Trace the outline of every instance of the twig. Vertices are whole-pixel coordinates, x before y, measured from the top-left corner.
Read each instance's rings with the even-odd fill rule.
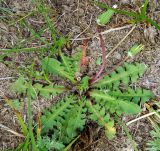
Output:
[[[152,112],[149,113],[139,117],[140,118],[137,118],[126,123],[127,126],[142,119],[153,115],[157,113],[158,112],[160,112],[160,108],[159,110]]]
[[[16,79],[16,77],[7,77],[3,78],[0,78],[0,80],[5,80]]]
[[[106,55],[106,60],[119,46],[119,44],[120,46],[122,42],[131,34],[134,29],[135,29],[136,25],[135,24],[132,28],[125,36],[112,50]]]
[[[15,135],[19,137],[23,137],[24,139],[24,135],[20,134],[19,133],[14,131],[6,126],[2,124],[0,124],[0,127],[9,132],[10,132]]]
[[[121,26],[123,27],[112,28],[103,32],[101,32],[102,35],[107,34],[111,32],[121,30],[132,27],[134,25],[130,24],[132,25]]]
[[[103,32],[101,32],[102,35],[107,34],[111,32],[120,30],[132,27],[132,25],[125,25],[127,26],[117,27],[119,28],[114,28],[107,30]],[[79,41],[89,39],[98,37],[98,35],[97,34],[93,36],[84,38],[78,38],[79,36],[85,32],[89,27],[86,29],[85,30],[85,31],[81,31],[83,32],[76,36],[78,37],[70,40],[74,41]],[[47,45],[40,45],[42,46],[38,46],[27,48],[23,48],[17,49],[17,51],[29,51],[31,49],[35,49],[45,47],[47,47]],[[16,52],[16,50],[11,49],[0,49],[0,52]],[[48,43],[51,45],[52,45],[52,43]]]
[[[101,34],[99,30],[100,29],[98,29],[100,41],[100,45],[102,50],[102,65],[100,69],[97,73],[96,76],[91,79],[91,83],[94,83],[95,80],[97,80],[104,70],[106,66],[106,60],[105,55],[106,57],[106,51],[104,39],[103,39]]]
[[[112,28],[103,32],[101,32],[101,35],[104,35],[109,33],[112,32],[125,29],[132,27],[134,25],[127,25],[125,26],[124,26],[116,28]],[[98,36],[98,34],[93,35],[93,36],[82,38],[77,38],[82,34],[78,35],[78,37],[70,40],[74,41],[72,40],[77,41],[79,41],[93,38],[97,38]]]

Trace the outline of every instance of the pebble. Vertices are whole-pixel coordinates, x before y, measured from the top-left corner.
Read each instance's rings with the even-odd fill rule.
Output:
[[[80,8],[78,10],[78,16],[80,16],[80,17],[84,15],[84,9]]]
[[[130,2],[130,0],[121,0],[121,3],[124,4],[129,4]]]
[[[114,52],[113,57],[116,59],[121,60],[122,57],[120,53],[118,52]]]

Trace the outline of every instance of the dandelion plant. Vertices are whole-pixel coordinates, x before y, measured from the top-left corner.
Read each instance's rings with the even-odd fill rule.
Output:
[[[60,94],[63,94],[61,99],[47,109],[43,111],[42,115],[40,118],[41,123],[40,134],[37,140],[39,150],[62,150],[76,138],[84,129],[87,124],[89,120],[96,122],[100,126],[104,128],[107,138],[111,139],[115,136],[116,132],[116,128],[114,125],[114,116],[129,115],[137,114],[141,112],[140,104],[144,103],[154,96],[152,92],[143,88],[134,88],[130,86],[130,85],[138,80],[145,72],[147,68],[146,64],[140,63],[135,63],[131,64],[126,62],[121,66],[117,66],[114,70],[106,74],[105,71],[105,63],[102,65],[100,70],[92,77],[85,74],[78,78],[75,76],[80,72],[83,67],[88,65],[88,60],[84,49],[82,52],[78,52],[74,54],[70,57],[66,55],[60,51],[60,59],[58,60],[52,57],[52,58],[47,57],[41,60],[41,64],[42,68],[41,69],[43,74],[57,76],[67,83],[63,85],[54,84],[54,81],[48,84],[36,83],[32,84],[32,88],[28,89],[29,84],[28,84],[27,80],[21,77],[15,82],[14,86],[22,89],[16,89],[17,92],[21,94],[25,94],[30,90],[30,95],[32,99],[35,99],[37,95],[48,98],[52,95],[52,96],[56,96]],[[127,57],[133,57],[144,47],[141,45],[134,45],[129,51]],[[102,48],[104,48],[103,43],[101,40]],[[102,37],[99,39],[103,40]]]

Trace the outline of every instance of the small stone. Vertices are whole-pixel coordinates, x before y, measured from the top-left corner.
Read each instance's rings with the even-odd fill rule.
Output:
[[[130,2],[130,0],[121,0],[121,3],[124,4],[129,4]]]
[[[84,14],[84,9],[80,8],[78,10],[78,16],[83,16]]]
[[[121,60],[122,57],[120,53],[116,52],[113,54],[113,56],[114,58],[120,60]]]

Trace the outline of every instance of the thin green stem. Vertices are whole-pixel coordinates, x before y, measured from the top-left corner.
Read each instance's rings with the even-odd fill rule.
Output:
[[[44,45],[38,46],[27,48],[19,48],[5,49],[0,49],[0,52],[5,53],[9,53],[22,52],[38,51],[44,51],[45,49],[45,51],[49,50],[52,45],[51,43],[49,48],[47,45]]]

